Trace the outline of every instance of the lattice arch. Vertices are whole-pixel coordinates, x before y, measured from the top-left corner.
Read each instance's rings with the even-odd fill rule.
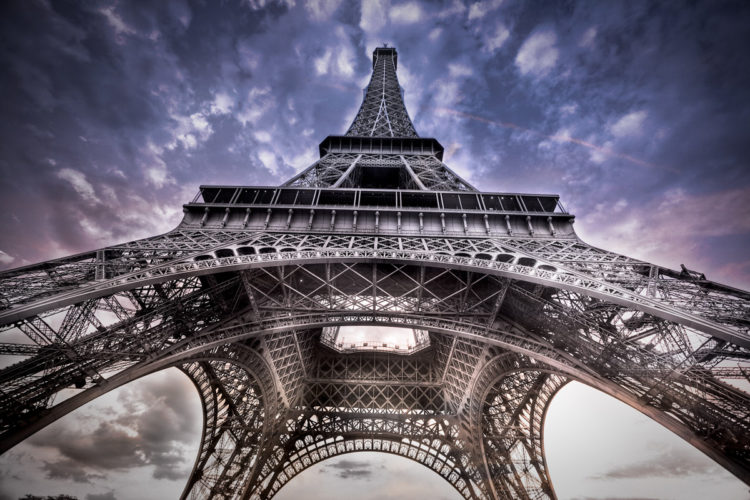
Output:
[[[145,355],[166,366],[201,349],[249,338],[260,334],[343,324],[381,324],[400,325],[469,336],[478,341],[493,344],[530,355],[555,366],[587,375],[589,384],[600,388],[604,383],[612,394],[660,421],[687,439],[704,432],[708,439],[697,443],[706,453],[711,451],[711,440],[726,443],[734,457],[743,457],[743,441],[730,441],[747,423],[739,413],[742,395],[708,379],[687,377],[661,389],[659,393],[651,392],[648,382],[653,376],[671,372],[674,368],[657,364],[659,357],[634,342],[620,352],[628,354],[629,358],[612,357],[613,342],[620,342],[610,331],[592,322],[592,318],[561,302],[552,302],[544,288],[532,293],[526,288],[498,281],[493,286],[502,287],[492,294],[472,298],[486,305],[489,316],[476,324],[472,318],[480,318],[475,313],[460,320],[429,316],[426,310],[407,312],[396,308],[380,313],[373,313],[372,288],[368,297],[352,295],[350,305],[340,309],[330,309],[328,305],[316,310],[297,311],[287,301],[287,309],[279,311],[274,302],[269,302],[267,311],[256,299],[259,314],[244,309],[241,316],[226,319],[223,329],[209,328],[175,336],[173,328],[184,331],[185,323],[163,324],[149,331],[150,345],[141,345],[131,333],[135,324],[125,320],[122,329],[114,328],[83,342],[80,348],[92,353],[99,349],[113,358],[98,358],[100,367],[112,362],[121,363]],[[447,302],[440,302],[440,310],[458,315],[464,314],[471,294],[457,294],[456,288],[445,288],[446,295],[461,299],[450,303],[455,309],[446,309]],[[90,390],[94,395],[63,402],[56,412],[58,417],[104,390],[94,385]],[[498,301],[486,297],[504,297],[507,314],[532,322],[527,327],[507,320],[494,306]],[[727,421],[737,421],[732,433],[705,425],[717,420],[717,414]],[[270,287],[284,286],[284,275],[268,275]],[[710,392],[715,399],[710,406],[703,405],[700,391]],[[205,295],[221,300],[209,287],[200,291],[201,301],[206,300]],[[728,458],[714,451],[711,456],[729,465]],[[231,280],[214,285],[223,291],[232,284]],[[450,280],[459,280],[467,291],[465,278],[453,274]],[[557,317],[552,326],[538,321],[551,317]],[[113,346],[123,346],[121,355],[112,354]],[[33,366],[38,360],[33,358],[19,366]],[[196,307],[214,307],[210,302],[198,302]],[[251,282],[254,287],[265,286],[259,278]],[[26,386],[39,394],[35,381]],[[41,425],[51,417],[42,416],[35,425]],[[166,302],[164,311],[171,311],[176,306]],[[717,398],[721,391],[734,400]],[[560,334],[566,330],[565,344],[561,344]],[[100,344],[98,338],[106,338],[106,344]],[[286,300],[292,300],[293,294],[287,294]],[[48,351],[45,360],[56,351]],[[492,324],[485,322],[488,317],[493,319]],[[386,276],[395,276],[396,269]],[[523,311],[537,311],[529,315]],[[592,369],[599,375],[591,376]],[[646,397],[645,403],[638,397]]]
[[[235,498],[242,494],[257,465],[258,455],[265,436],[271,433],[274,423],[273,416],[280,408],[275,385],[267,363],[252,346],[240,344],[230,344],[217,347],[190,358],[190,362],[181,364],[180,368],[191,380],[198,391],[203,412],[203,430],[197,458],[181,498],[201,499],[206,498]]]
[[[549,475],[544,448],[544,424],[548,408],[555,394],[566,384],[568,379],[541,366],[534,367],[535,363],[524,363],[527,367],[503,371],[482,391],[478,392],[483,405],[473,417],[479,421],[481,440],[481,451],[486,469],[488,483],[496,497],[538,499],[556,498],[552,481]],[[489,371],[497,371],[492,367]]]
[[[252,498],[270,498],[297,475],[313,465],[330,458],[349,453],[370,451],[397,455],[414,461],[432,470],[454,487],[466,499],[487,498],[487,493],[484,489],[485,485],[480,482],[479,471],[473,468],[467,454],[458,451],[446,439],[439,439],[434,436],[420,438],[420,432],[425,432],[421,426],[412,426],[412,439],[392,434],[374,432],[371,437],[352,437],[346,433],[330,433],[308,434],[294,437],[290,443],[290,450],[280,456],[280,464],[264,478]]]
[[[605,301],[614,305],[621,305],[702,331],[726,342],[735,343],[747,350],[750,340],[745,323],[732,314],[704,315],[703,310],[708,306],[694,301],[687,303],[650,297],[640,288],[633,289],[613,284],[603,284],[598,277],[552,260],[527,258],[522,251],[510,251],[501,247],[490,249],[496,255],[510,256],[512,260],[486,259],[474,247],[472,254],[461,251],[446,252],[444,241],[424,239],[413,249],[405,250],[400,238],[337,238],[323,238],[321,247],[293,251],[288,247],[294,235],[277,235],[269,239],[277,245],[282,239],[287,245],[263,247],[268,252],[246,255],[218,256],[221,248],[216,249],[217,255],[205,255],[131,273],[105,281],[92,281],[88,287],[73,290],[47,301],[43,305],[22,303],[33,297],[19,298],[19,306],[0,315],[14,321],[34,316],[41,308],[58,308],[75,304],[87,299],[101,297],[151,284],[193,277],[260,267],[289,265],[370,262],[374,260],[387,264],[433,266],[481,273],[534,283]],[[727,308],[742,308],[735,314],[750,315],[750,301],[746,305],[735,299]],[[630,269],[626,275],[623,270],[617,271],[626,279],[638,274],[636,269]],[[19,283],[17,294],[31,293],[33,289],[24,290],[23,285]],[[714,297],[706,296],[705,300],[714,301]]]

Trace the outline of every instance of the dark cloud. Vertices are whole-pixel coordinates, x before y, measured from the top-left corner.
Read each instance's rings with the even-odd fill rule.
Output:
[[[373,471],[372,465],[368,462],[364,461],[341,459],[326,465],[325,469],[321,469],[321,472],[325,472],[328,468],[333,470],[337,476],[343,479],[364,479],[368,478],[372,475]]]
[[[148,466],[153,467],[153,478],[158,479],[178,480],[186,478],[193,457],[184,455],[183,445],[192,443],[200,432],[201,416],[188,392],[195,390],[186,382],[177,384],[173,378],[162,377],[146,380],[135,388],[126,387],[121,391],[118,401],[123,405],[104,414],[106,421],[98,421],[93,417],[80,419],[89,429],[74,428],[58,429],[54,432],[44,431],[30,438],[29,443],[40,448],[54,449],[60,456],[59,460],[46,461],[42,467],[48,478],[68,479],[81,483],[88,483],[95,479],[102,479],[105,472],[121,471]]]
[[[93,480],[105,478],[102,474],[90,473],[84,469],[79,461],[70,459],[63,459],[55,462],[44,462],[42,469],[48,478],[53,479],[71,480],[76,483],[91,483]]]
[[[632,479],[651,478],[673,478],[703,476],[710,476],[721,472],[721,468],[713,462],[708,461],[691,450],[680,450],[671,448],[660,454],[641,461],[622,465],[594,477],[601,480]]]

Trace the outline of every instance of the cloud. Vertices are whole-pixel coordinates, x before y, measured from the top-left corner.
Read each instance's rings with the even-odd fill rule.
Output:
[[[317,57],[313,59],[313,63],[317,76],[330,75],[329,79],[340,77],[344,79],[350,79],[354,74],[354,63],[355,57],[347,34],[343,29],[336,30],[337,39],[341,42],[333,48],[326,48],[324,52]]]
[[[15,257],[12,256],[1,250],[0,251],[0,264],[5,265],[9,264],[15,261]]]
[[[251,41],[246,38],[242,38],[236,43],[237,61],[237,65],[244,70],[252,73],[257,69],[261,61],[261,56],[253,46]]]
[[[658,456],[645,460],[616,467],[599,475],[595,476],[595,479],[606,480],[656,478],[670,478],[696,476],[710,476],[718,473],[722,470],[717,464],[707,461],[701,457],[685,451],[669,448]]]
[[[277,160],[275,153],[267,149],[263,149],[258,152],[258,158],[263,166],[270,172],[275,176],[279,174],[279,168]]]
[[[485,38],[483,44],[483,50],[492,53],[500,49],[510,37],[510,31],[502,24],[498,24],[493,34]]]
[[[231,111],[234,106],[234,99],[227,93],[223,92],[219,92],[215,94],[214,99],[209,108],[212,115],[223,115],[227,114]]]
[[[380,30],[386,25],[387,19],[384,13],[388,11],[389,3],[387,0],[369,0],[361,3],[361,16],[359,25],[361,29],[367,33],[374,33]]]
[[[341,4],[341,0],[309,0],[304,2],[304,6],[308,12],[314,21],[322,21],[331,17]]]
[[[397,5],[392,5],[388,11],[388,14],[391,22],[399,24],[412,24],[418,22],[422,19],[423,15],[422,9],[418,2],[408,2]]]
[[[468,20],[480,19],[486,16],[490,12],[498,8],[502,4],[502,0],[490,0],[486,1],[481,1],[475,2],[470,6],[468,16]]]
[[[353,62],[354,56],[349,46],[348,45],[344,45],[339,48],[336,60],[336,69],[339,74],[347,78],[354,76],[354,66]]]
[[[533,34],[526,39],[520,48],[515,60],[515,63],[522,75],[541,76],[545,76],[556,65],[559,55],[559,50],[556,46],[557,40],[556,34],[553,31],[548,30],[539,32]]]
[[[610,127],[612,134],[617,137],[621,137],[639,135],[643,133],[643,124],[648,114],[646,111],[641,110],[629,113],[621,118]]]
[[[571,115],[576,113],[578,109],[579,105],[574,103],[571,103],[560,106],[560,113],[563,115]]]
[[[213,129],[206,116],[201,112],[196,112],[189,115],[184,115],[174,114],[170,117],[174,120],[175,125],[172,131],[173,139],[165,146],[169,149],[174,149],[180,145],[187,150],[195,149],[200,144],[206,141],[213,133]]]
[[[448,68],[449,74],[453,77],[465,77],[472,76],[473,72],[471,68],[465,65],[456,63],[449,63]]]
[[[596,27],[591,27],[587,29],[581,37],[578,43],[579,46],[585,48],[591,48],[593,45],[597,35],[598,31]]]
[[[64,459],[54,462],[44,462],[42,469],[46,474],[46,478],[53,479],[71,480],[76,483],[92,483],[92,480],[103,479],[105,475],[87,472],[78,461],[69,459]]]
[[[369,478],[373,472],[370,462],[342,459],[326,465],[326,467],[335,470],[338,477],[344,479],[362,479]]]
[[[141,443],[139,439],[130,435],[126,430],[106,422],[100,422],[96,428],[88,434],[74,431],[36,438],[30,442],[34,445],[54,448],[65,458],[53,463],[47,463],[48,477],[62,477],[63,474],[76,468],[80,471],[84,467],[92,467],[105,470],[122,470],[147,464],[140,452]]]
[[[67,181],[81,197],[85,201],[89,203],[99,203],[101,202],[96,195],[93,187],[87,179],[85,174],[77,170],[69,168],[63,168],[57,172],[57,177]]]
[[[144,174],[146,181],[158,189],[163,187],[168,184],[174,183],[174,178],[169,173],[168,168],[162,157],[164,150],[150,142],[142,149],[139,162]]]
[[[84,425],[80,428],[70,424],[64,429],[59,429],[55,432],[43,431],[29,439],[28,443],[35,447],[56,452],[59,458],[45,461],[42,468],[49,479],[68,479],[80,483],[90,483],[94,479],[103,479],[108,472],[122,471],[149,466],[153,468],[152,476],[157,479],[177,480],[186,478],[188,465],[193,459],[184,455],[183,445],[192,442],[199,431],[200,419],[198,409],[192,406],[188,392],[194,389],[187,383],[174,384],[167,376],[143,381],[137,388],[124,387],[119,394],[119,406],[110,408],[109,416],[101,414],[96,417],[82,418],[79,422]]]
[[[265,113],[274,107],[275,101],[271,94],[271,89],[267,86],[262,87],[254,87],[249,90],[247,94],[247,98],[239,112],[235,114],[235,118],[244,125],[256,125],[257,123]]]
[[[282,5],[291,8],[295,6],[295,0],[244,0],[243,4],[247,6],[253,10],[263,10],[269,6],[276,5]]]
[[[329,64],[331,59],[332,53],[331,49],[327,49],[322,55],[314,60],[314,65],[317,75],[325,75],[328,71]]]
[[[272,138],[271,134],[264,130],[259,130],[253,133],[256,140],[260,142],[269,143],[272,139]]]
[[[124,22],[122,18],[115,12],[115,5],[102,8],[99,12],[107,19],[109,26],[112,27],[115,32],[117,42],[121,44],[124,43],[124,39],[123,35],[131,35],[136,33],[136,30]]]

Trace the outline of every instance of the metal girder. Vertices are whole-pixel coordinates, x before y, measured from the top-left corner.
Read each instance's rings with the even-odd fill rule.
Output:
[[[508,250],[493,242],[472,242],[469,248],[459,240],[455,241],[425,238],[404,246],[408,238],[369,237],[357,236],[316,239],[311,236],[287,235],[269,235],[266,242],[260,237],[253,243],[262,248],[288,248],[298,240],[304,249],[320,245],[316,249],[261,253],[191,260],[157,266],[102,282],[92,282],[85,287],[0,312],[0,322],[15,321],[42,311],[106,295],[143,284],[159,283],[183,276],[196,276],[259,266],[278,266],[290,263],[323,263],[332,261],[355,262],[379,261],[408,263],[419,262],[429,266],[443,266],[454,269],[462,269],[536,283],[572,291],[621,305],[629,305],[643,312],[691,327],[745,348],[750,347],[750,336],[744,323],[750,307],[750,301],[739,301],[743,305],[734,308],[733,316],[700,316],[701,310],[691,308],[689,303],[663,301],[661,298],[644,296],[638,289],[621,287],[579,270],[567,268],[558,263],[537,258],[531,263],[522,260],[521,254],[512,262],[489,260],[466,253],[480,254],[478,247],[499,255],[510,255]],[[453,245],[453,254],[447,253],[443,245]],[[275,247],[259,246],[272,243]],[[712,297],[705,300],[717,300]],[[417,250],[421,243],[422,250]]]
[[[652,405],[660,407],[697,431],[706,432],[705,421],[741,422],[747,415],[747,399],[723,385],[705,369],[695,361],[689,366],[682,357],[669,364],[663,354],[644,348],[649,344],[628,342],[625,323],[612,330],[610,322],[600,326],[596,319],[616,317],[593,306],[588,298],[559,292],[531,293],[521,283],[508,287],[507,281],[488,277],[467,279],[465,274],[448,269],[424,270],[417,266],[337,263],[322,267],[314,265],[287,267],[282,274],[266,268],[256,269],[245,275],[245,284],[250,284],[256,298],[257,320],[251,329],[259,332],[277,329],[281,325],[303,330],[319,325],[346,322],[371,322],[383,314],[396,324],[412,324],[436,331],[448,328],[454,331],[476,332],[474,339],[450,339],[453,351],[442,358],[440,342],[435,342],[436,356],[445,363],[443,380],[448,408],[460,409],[482,355],[483,339],[503,338],[506,346],[514,346],[567,362],[617,382]],[[196,333],[175,335],[176,330],[186,328],[178,322],[146,330],[135,338],[150,338],[146,345],[133,340],[132,327],[142,328],[151,323],[141,318],[102,332],[97,330],[78,342],[76,348],[97,366],[150,359],[159,352],[167,353],[181,344],[185,346],[216,342],[216,335]],[[268,356],[282,385],[286,386],[287,400],[314,401],[299,395],[303,373],[299,351],[311,352],[310,346],[300,347],[293,334],[283,338],[274,338]],[[13,393],[7,408],[17,404],[20,398],[32,397],[31,401],[46,401],[55,391],[67,385],[76,372],[66,359],[49,349],[44,357],[31,358],[28,373],[50,367],[50,354],[60,368],[44,380],[19,384],[26,390]],[[207,310],[218,311],[215,301],[218,293],[227,293],[242,280],[234,279],[208,289],[196,289],[185,297],[198,308],[191,316],[202,317]],[[511,320],[516,323],[524,322],[537,334],[499,335],[481,318],[495,310],[498,296],[504,289],[505,295],[499,318],[501,326]],[[431,411],[439,411],[442,405],[431,395],[396,393],[396,400],[382,392],[371,393],[370,400],[384,399],[391,402],[379,408],[397,407],[409,397],[434,401]],[[153,312],[168,318],[175,307],[171,294],[163,292],[150,294]],[[330,377],[332,381],[322,393],[329,402],[334,397],[345,404],[353,387],[336,383],[337,378]],[[473,307],[473,329],[466,330],[471,320],[461,314]],[[220,333],[229,342],[233,337],[231,328]],[[664,380],[669,375],[668,387],[647,382]],[[701,397],[711,401],[713,411],[701,404]],[[181,306],[179,318],[184,318],[190,307]],[[422,301],[416,304],[417,289],[422,289]],[[304,316],[289,318],[291,311]],[[627,365],[643,367],[637,370],[629,369]],[[383,267],[379,272],[372,272],[376,266]],[[544,328],[556,328],[546,334]],[[417,312],[413,321],[407,318]],[[61,380],[50,386],[52,379]]]
[[[255,269],[245,276],[256,297],[257,319],[240,327],[227,326],[221,330],[175,335],[175,330],[185,327],[173,322],[169,328],[149,328],[134,336],[150,338],[148,344],[122,343],[134,337],[133,328],[144,328],[151,322],[134,320],[103,332],[92,333],[76,342],[78,349],[99,366],[133,361],[185,356],[200,345],[219,345],[248,337],[246,332],[278,332],[262,340],[271,371],[286,393],[285,404],[328,411],[369,409],[371,415],[387,415],[396,408],[415,412],[417,402],[436,418],[446,410],[455,415],[468,408],[465,395],[471,392],[486,341],[498,341],[507,348],[538,355],[597,373],[604,380],[616,380],[620,386],[699,432],[713,432],[713,439],[725,439],[724,432],[706,428],[705,422],[734,422],[741,426],[747,415],[747,400],[720,383],[707,371],[679,370],[684,361],[671,365],[637,342],[630,342],[601,327],[586,313],[592,310],[575,296],[567,295],[556,302],[528,292],[520,283],[509,287],[505,280],[496,280],[486,289],[479,288],[482,280],[465,280],[465,276],[448,269],[427,272],[420,288],[421,268],[397,265],[373,274],[373,265],[339,263],[322,268],[301,265],[280,274],[268,269]],[[373,322],[418,326],[434,331],[456,331],[469,336],[433,338],[434,361],[420,373],[418,360],[404,359],[416,380],[403,383],[388,378],[382,369],[374,370],[380,375],[358,380],[357,373],[343,368],[321,373],[321,363],[339,365],[350,358],[316,354],[314,337],[307,333],[326,324]],[[211,295],[199,288],[181,300],[199,307],[191,316],[202,317],[201,311],[218,310],[213,299],[221,285],[226,290],[244,285],[237,279],[215,286]],[[474,327],[468,318],[454,319],[471,304],[491,314],[503,289],[506,295],[495,323],[509,330],[502,334],[477,315]],[[164,306],[151,305],[153,313],[163,318],[175,307],[169,295],[154,294]],[[527,321],[542,309],[557,330],[546,334],[539,323]],[[46,400],[55,388],[44,381],[25,383],[25,387],[39,387],[37,400]],[[63,380],[69,365],[61,358],[51,379]],[[50,366],[37,355],[29,361],[40,368]],[[665,373],[670,375],[669,384],[655,385],[648,380],[664,380]],[[531,330],[514,334],[511,330],[520,328],[523,320]],[[440,373],[443,388],[430,393],[437,380]],[[7,402],[17,403],[26,393],[20,392]],[[417,289],[422,289],[422,302],[416,303]],[[380,364],[398,366],[386,357]],[[616,350],[612,349],[615,337],[622,343]],[[556,339],[560,334],[566,337],[563,345]],[[44,354],[59,359],[52,349]],[[306,285],[299,285],[299,276],[304,276]],[[237,323],[237,319],[228,319],[225,324]],[[423,390],[426,375],[431,380]],[[183,314],[191,308],[182,305]],[[379,305],[373,313],[372,302]]]
[[[271,448],[257,484],[258,488],[250,494],[250,498],[270,498],[285,484],[300,472],[320,461],[337,455],[359,451],[377,451],[399,455],[427,466],[448,481],[466,498],[486,498],[481,487],[479,473],[466,452],[457,447],[454,441],[458,436],[458,430],[455,425],[447,421],[434,419],[415,419],[377,414],[357,415],[322,412],[304,412],[293,418],[289,418],[286,432],[276,445]]]
[[[191,378],[199,392],[204,416],[204,429],[199,454],[183,494],[181,498],[235,498],[241,495],[247,484],[247,479],[257,465],[258,452],[269,429],[268,414],[275,406],[273,378],[258,354],[253,349],[240,345],[231,345],[218,348],[183,366],[183,371]]]

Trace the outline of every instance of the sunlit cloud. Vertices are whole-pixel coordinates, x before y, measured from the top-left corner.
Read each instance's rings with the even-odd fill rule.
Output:
[[[501,23],[499,23],[492,34],[487,36],[484,40],[483,49],[484,50],[492,53],[502,48],[510,37],[510,32],[506,26]]]
[[[305,7],[310,14],[313,20],[318,21],[329,19],[331,16],[341,4],[342,0],[308,0],[304,2]]]
[[[85,174],[74,169],[68,168],[63,168],[57,172],[57,176],[61,179],[67,181],[80,196],[84,200],[89,203],[100,203],[100,199],[98,198],[92,185],[88,180]]]
[[[647,111],[641,110],[629,113],[618,120],[610,127],[612,134],[617,137],[621,137],[638,135],[642,135],[644,122],[648,115]]]
[[[390,18],[391,22],[396,23],[410,24],[415,23],[421,20],[423,16],[422,8],[418,2],[407,2],[400,4],[391,4],[391,8],[387,11]],[[385,13],[382,11],[381,15]]]
[[[522,75],[545,76],[556,65],[560,52],[556,45],[557,43],[557,37],[555,33],[549,30],[535,33],[526,39],[521,46],[515,59],[515,63]]]
[[[489,13],[494,10],[498,8],[503,2],[502,0],[486,0],[472,3],[469,9],[468,19],[470,20],[480,19],[484,17]]]

